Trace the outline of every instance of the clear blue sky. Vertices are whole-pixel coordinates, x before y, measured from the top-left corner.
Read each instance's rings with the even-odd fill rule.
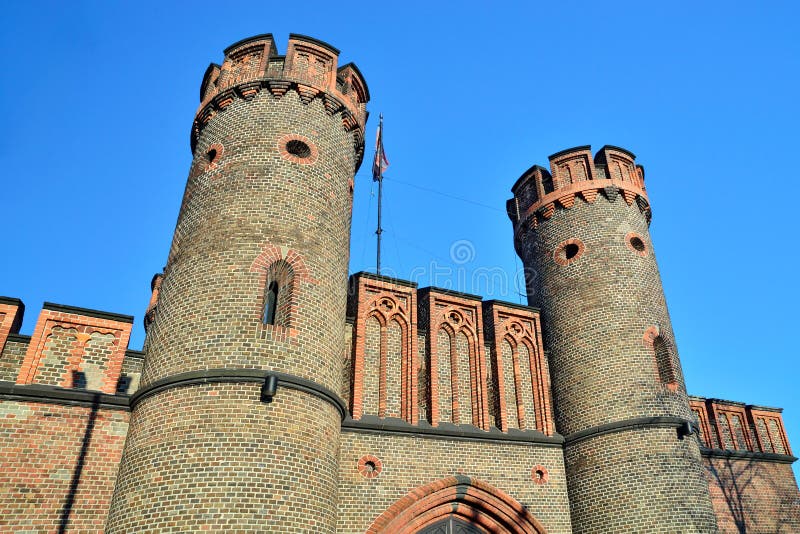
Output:
[[[283,53],[289,31],[314,36],[342,49],[342,62],[355,61],[367,79],[372,96],[368,138],[372,140],[379,111],[386,117],[386,151],[392,164],[386,178],[384,264],[402,278],[420,270],[452,273],[450,287],[516,301],[512,292],[468,286],[475,269],[498,268],[512,276],[517,268],[504,204],[517,177],[534,163],[547,165],[547,155],[571,146],[615,144],[632,150],[644,166],[654,215],[651,228],[690,393],[784,407],[789,437],[800,450],[800,405],[796,332],[798,234],[796,193],[800,76],[797,2],[601,2],[437,3],[233,2],[8,3],[0,40],[5,67],[0,92],[3,240],[0,252],[0,294],[22,298],[28,307],[22,333],[30,333],[43,300],[136,315],[132,348],[142,347],[141,317],[148,301],[150,277],[164,265],[190,162],[189,133],[207,63],[221,61],[223,48],[244,37],[272,31]],[[375,209],[368,163],[357,174],[350,271],[373,269]],[[468,239],[475,257],[460,265],[451,259],[451,245]],[[419,186],[477,202],[486,208],[423,190]]]

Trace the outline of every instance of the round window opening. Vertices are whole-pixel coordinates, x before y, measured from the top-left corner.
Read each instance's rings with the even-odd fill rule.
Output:
[[[208,162],[212,163],[216,160],[218,153],[216,149],[212,148],[213,149],[208,150],[207,155]]]
[[[556,248],[554,252],[553,258],[556,263],[563,266],[567,265],[575,261],[583,255],[585,251],[583,243],[578,238],[572,238],[560,243]]]
[[[296,157],[301,158],[306,158],[310,157],[312,153],[311,149],[308,144],[299,140],[295,139],[287,142],[286,147],[286,151],[290,154]]]
[[[372,473],[376,471],[377,467],[375,463],[371,461],[367,461],[364,465],[364,469],[366,473]]]
[[[579,254],[580,250],[579,245],[572,243],[565,245],[564,251],[565,257],[568,261],[569,260],[575,257]]]
[[[646,257],[648,254],[648,248],[646,243],[644,239],[641,235],[634,232],[629,232],[625,237],[625,242],[628,248],[634,253],[642,257]]]

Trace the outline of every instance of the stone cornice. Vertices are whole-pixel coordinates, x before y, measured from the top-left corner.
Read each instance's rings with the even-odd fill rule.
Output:
[[[144,399],[174,388],[213,383],[263,383],[268,376],[275,376],[278,380],[278,386],[301,391],[311,394],[332,405],[339,413],[343,421],[348,412],[345,404],[336,393],[323,386],[305,378],[281,372],[258,369],[248,369],[212,369],[184,372],[157,380],[137,390],[130,398],[130,405],[132,410]]]
[[[472,425],[457,425],[449,423],[440,423],[436,426],[432,426],[426,420],[413,425],[401,419],[393,418],[380,418],[373,416],[364,416],[359,419],[346,418],[342,424],[342,431],[381,434],[406,435],[405,436],[460,441],[496,442],[535,445],[561,448],[564,442],[564,438],[557,434],[550,436],[536,430],[523,431],[514,429],[504,432],[494,427],[487,431]]]

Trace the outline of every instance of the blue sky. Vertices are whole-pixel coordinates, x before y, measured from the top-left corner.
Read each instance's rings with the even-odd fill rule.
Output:
[[[517,177],[532,164],[547,165],[547,155],[571,146],[613,144],[632,150],[643,164],[654,215],[651,229],[690,393],[783,407],[789,436],[800,449],[800,397],[797,393],[798,355],[793,336],[797,303],[798,225],[795,219],[800,80],[800,42],[795,33],[800,10],[795,2],[639,2],[399,3],[265,2],[11,3],[5,7],[0,43],[5,64],[0,103],[4,244],[0,253],[0,294],[22,298],[28,307],[22,333],[30,333],[43,300],[136,315],[132,348],[142,347],[141,317],[148,301],[150,277],[164,265],[190,162],[189,133],[207,63],[221,61],[224,47],[249,35],[272,32],[282,53],[290,31],[314,36],[342,49],[341,63],[354,60],[365,75],[372,97],[368,139],[372,139],[379,112],[385,114],[385,143],[391,166],[386,175],[384,266],[400,277],[437,272],[437,284],[517,302],[512,290],[469,286],[475,270],[498,269],[512,277],[518,266],[504,204]],[[367,163],[357,174],[350,272],[374,268],[375,201]],[[462,264],[451,259],[451,247],[468,240],[471,258]]]

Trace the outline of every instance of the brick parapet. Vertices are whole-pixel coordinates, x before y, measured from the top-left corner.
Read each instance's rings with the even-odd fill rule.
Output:
[[[489,403],[497,409],[496,425],[504,431],[509,429],[508,410],[516,410],[518,426],[524,429],[536,429],[548,435],[554,434],[552,414],[549,371],[543,347],[540,316],[537,310],[498,301],[484,302],[483,312],[487,347],[490,353],[492,381],[495,392]],[[504,376],[504,371],[502,343],[507,342],[511,347],[512,367],[514,371],[513,379]],[[527,360],[520,358],[517,347],[525,345],[528,356]],[[529,394],[532,399],[534,413],[525,413],[531,407],[524,401]],[[513,397],[517,402],[512,406],[508,406],[506,400]],[[513,386],[515,392],[509,395],[506,389]]]
[[[0,296],[0,355],[2,353],[9,335],[18,333],[21,325],[24,313],[25,307],[23,303],[20,299]]]
[[[791,456],[792,453],[786,433],[780,409],[718,399],[709,399],[701,397],[690,397],[690,407],[698,418],[701,443],[705,448],[780,454]]]
[[[427,332],[427,364],[429,421],[435,426],[441,421],[473,425],[485,429],[489,429],[489,410],[486,386],[489,374],[484,346],[483,315],[481,297],[433,287],[420,289],[418,296],[420,323],[425,325]],[[450,354],[440,354],[438,335],[443,332],[449,339]],[[459,335],[467,338],[467,354],[461,354],[463,348],[459,349],[456,342]],[[468,402],[462,399],[464,391],[470,391]],[[440,367],[449,371],[449,376],[441,376]],[[467,402],[469,406],[469,417],[465,417]],[[442,402],[449,402],[451,406],[444,406]],[[444,386],[448,391],[441,391]],[[464,369],[466,361],[468,369]]]
[[[365,374],[377,375],[378,380],[371,382],[378,386],[378,409],[376,415],[384,418],[387,414],[387,398],[389,389],[400,393],[400,413],[395,415],[412,424],[418,422],[418,392],[417,305],[415,284],[399,283],[395,280],[363,273],[351,276],[349,308],[355,311],[352,344],[352,382],[350,408],[354,418],[359,419],[364,414]],[[366,325],[369,318],[377,320],[380,326],[378,362],[378,368],[369,368],[365,362],[367,337]],[[396,322],[400,329],[400,338],[399,354],[389,354],[387,343],[387,328],[391,322]],[[400,365],[390,366],[400,370],[400,376],[391,376],[388,372],[390,359],[400,359]]]
[[[418,289],[414,283],[367,273],[358,273],[350,277],[348,315],[353,316],[353,334],[351,342],[350,372],[346,379],[353,386],[346,388],[350,395],[350,409],[355,421],[365,416],[397,417],[413,425],[423,421],[436,427],[441,424],[472,425],[485,431],[495,426],[505,432],[512,430],[535,430],[547,435],[554,435],[548,364],[542,346],[541,325],[537,309],[499,301],[483,302],[479,296],[433,287]],[[387,343],[387,325],[398,320],[402,327],[402,342],[396,346]],[[386,409],[386,399],[393,394],[402,399],[402,413],[391,414]],[[506,338],[514,348],[506,356],[499,347]],[[508,359],[509,375],[505,380],[503,373],[503,356]],[[396,369],[397,376],[387,374],[386,369]],[[448,339],[443,350],[441,335]],[[513,414],[513,423],[509,423],[508,410]],[[511,399],[511,406],[506,407],[506,399]],[[507,381],[509,386],[496,386]]]
[[[606,145],[592,158],[591,147],[583,146],[562,151],[550,156],[550,171],[538,165],[531,167],[519,178],[512,188],[513,198],[507,202],[507,212],[514,225],[515,243],[519,251],[519,239],[524,239],[524,233],[535,230],[541,221],[550,219],[557,209],[571,209],[579,196],[586,203],[593,204],[600,194],[608,197],[620,195],[628,205],[636,204],[649,223],[651,211],[644,183],[644,168],[635,164],[635,155],[624,149]]]
[[[45,303],[39,317],[16,378],[17,384],[31,384],[38,383],[66,387],[83,387],[109,394],[115,393],[132,328],[132,317],[118,314],[50,303]],[[74,383],[76,372],[84,373],[87,383],[82,385]]]
[[[222,66],[211,64],[205,73],[201,87],[201,103],[198,109],[192,132],[192,146],[193,150],[205,125],[218,113],[223,111],[237,98],[249,99],[263,89],[268,90],[275,98],[280,98],[289,91],[295,91],[306,105],[316,98],[322,99],[326,111],[331,115],[340,115],[343,129],[354,132],[354,145],[357,160],[360,164],[364,148],[364,129],[368,115],[366,105],[369,99],[369,91],[363,76],[353,62],[338,68],[339,51],[324,42],[298,34],[290,34],[286,55],[279,57],[272,34],[264,34],[243,40],[227,48]]]

